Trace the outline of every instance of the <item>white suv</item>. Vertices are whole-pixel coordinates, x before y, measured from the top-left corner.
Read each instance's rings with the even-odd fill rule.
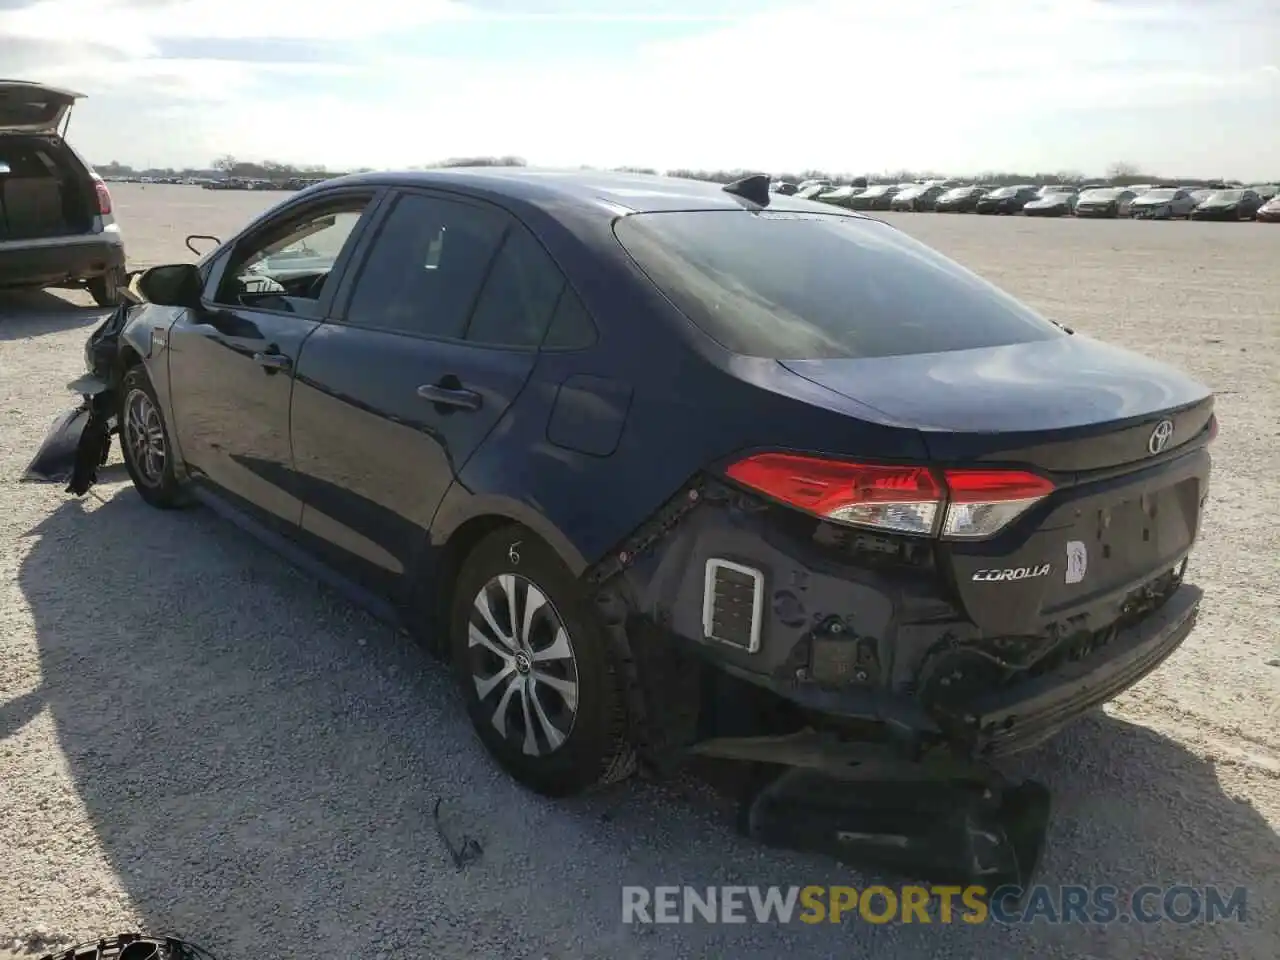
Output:
[[[118,304],[126,281],[124,243],[112,213],[111,195],[103,181],[64,139],[65,121],[79,94],[24,81],[0,80],[0,288],[86,287],[99,305]]]

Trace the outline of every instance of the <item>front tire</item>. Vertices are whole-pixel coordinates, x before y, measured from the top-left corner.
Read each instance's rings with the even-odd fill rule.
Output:
[[[634,767],[634,756],[628,739],[624,694],[609,642],[581,586],[558,556],[531,532],[514,525],[487,535],[471,552],[460,571],[451,604],[450,635],[453,658],[472,723],[486,748],[513,779],[546,796],[567,796],[624,778]]]
[[[144,367],[137,364],[126,373],[121,383],[118,419],[121,449],[126,468],[135,487],[145,502],[158,508],[167,509],[183,505],[181,486],[176,475],[176,460],[154,389]]]

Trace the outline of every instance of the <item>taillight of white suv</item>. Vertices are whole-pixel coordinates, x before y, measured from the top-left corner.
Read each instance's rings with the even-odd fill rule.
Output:
[[[109,190],[104,181],[95,176],[94,182],[97,200],[98,214],[104,216],[112,214],[112,199]]]

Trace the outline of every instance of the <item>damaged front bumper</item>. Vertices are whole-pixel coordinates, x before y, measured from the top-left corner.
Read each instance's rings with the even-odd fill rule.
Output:
[[[49,431],[23,476],[24,482],[65,483],[68,494],[83,495],[96,480],[97,469],[105,463],[109,453],[111,436],[116,430],[114,397],[111,387],[105,380],[92,374],[87,374],[68,384],[68,388],[82,395],[82,402],[59,417]]]
[[[83,495],[96,480],[98,467],[105,464],[109,452],[111,436],[117,431],[115,389],[119,381],[119,337],[130,316],[130,311],[141,303],[131,289],[125,295],[125,301],[110,314],[88,339],[85,346],[86,373],[66,385],[67,389],[82,398],[78,405],[64,413],[53,425],[23,476],[26,482],[65,483],[68,494]],[[129,275],[131,279],[137,276],[137,271]]]

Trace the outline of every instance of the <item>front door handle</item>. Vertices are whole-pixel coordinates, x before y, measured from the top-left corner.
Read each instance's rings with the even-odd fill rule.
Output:
[[[272,353],[255,353],[253,356],[254,361],[267,370],[268,372],[286,370],[291,367],[291,360],[289,356],[279,353]]]
[[[479,410],[482,404],[482,398],[480,393],[457,386],[438,384],[426,384],[418,387],[416,392],[419,397],[439,406],[460,409],[473,412]]]

